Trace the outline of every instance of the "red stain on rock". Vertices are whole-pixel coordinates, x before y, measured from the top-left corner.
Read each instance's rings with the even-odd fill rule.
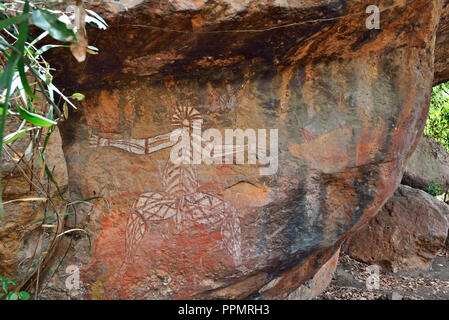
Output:
[[[119,122],[120,124],[119,101],[119,95],[118,91],[108,91],[102,90],[99,95],[94,98],[89,98],[84,101],[83,104],[84,115],[89,126],[105,133],[112,133],[118,130]]]

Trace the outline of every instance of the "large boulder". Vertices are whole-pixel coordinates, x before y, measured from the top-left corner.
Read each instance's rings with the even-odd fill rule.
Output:
[[[447,191],[449,188],[449,155],[442,144],[432,137],[424,136],[423,137],[417,148],[409,160],[401,183],[418,189],[425,190],[433,184],[437,184],[443,192]]]
[[[423,191],[401,185],[376,216],[345,243],[344,249],[351,257],[369,264],[376,264],[388,270],[395,271],[413,269],[428,269],[437,252],[444,248],[449,226],[448,220],[449,216],[449,206],[443,202]]]
[[[406,162],[422,134],[432,85],[435,37],[441,13],[441,1],[420,0],[391,6],[391,1],[381,1],[381,29],[367,29],[365,9],[372,1],[232,1],[148,1],[131,1],[128,10],[106,13],[110,27],[106,32],[89,32],[89,39],[101,52],[79,66],[66,50],[48,58],[62,72],[54,78],[62,87],[83,92],[88,98],[61,128],[72,200],[99,196],[88,209],[78,212],[77,221],[90,235],[92,251],[87,237],[74,238],[72,247],[46,293],[49,298],[64,295],[65,265],[80,267],[81,285],[77,298],[121,298],[144,299],[181,298],[286,298],[307,282],[334,256],[347,233],[369,221],[399,185]],[[194,136],[199,124],[224,136],[227,129],[268,129],[272,171],[265,172],[261,163],[235,163],[233,154],[252,147],[251,143],[234,141],[239,147],[228,153],[232,163],[173,164],[169,159],[173,146],[167,136],[175,129],[184,128]],[[214,159],[222,158],[218,150]]]

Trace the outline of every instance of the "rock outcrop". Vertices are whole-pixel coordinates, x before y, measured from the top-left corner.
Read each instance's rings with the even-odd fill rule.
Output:
[[[340,250],[337,250],[334,254],[332,258],[327,261],[315,274],[311,279],[307,281],[294,291],[288,295],[287,299],[292,300],[308,300],[312,299],[317,296],[327,288],[331,282],[334,274],[337,267]]]
[[[443,193],[449,189],[449,155],[442,144],[434,139],[433,137],[424,136],[413,154],[409,160],[401,183],[412,187],[426,191],[427,188],[433,184],[438,185]]]
[[[371,264],[375,264],[394,272],[401,270],[414,269],[425,269],[429,268],[438,251],[444,248],[448,233],[449,206],[443,202],[421,190],[414,189],[407,186],[401,185],[376,216],[344,244],[344,250],[352,257],[360,261]]]
[[[434,72],[435,39],[442,12],[443,1],[418,0],[395,4],[391,1],[379,1],[381,29],[366,29],[366,10],[371,1],[240,1],[228,0],[159,2],[161,1],[131,1],[129,10],[107,14],[110,27],[106,32],[89,32],[89,39],[101,52],[78,65],[68,51],[56,51],[56,59],[48,58],[60,72],[56,77],[58,84],[70,90],[82,91],[87,97],[80,109],[72,113],[61,129],[69,176],[70,195],[74,201],[99,196],[88,209],[77,212],[77,223],[89,233],[94,248],[90,251],[88,238],[73,239],[73,245],[45,295],[64,298],[65,265],[79,266],[82,283],[77,299],[129,298],[137,299],[190,298],[294,298],[300,286],[312,283],[322,265],[331,264],[341,243],[352,230],[360,228],[372,218],[399,185],[407,160],[422,134],[427,113]],[[168,160],[174,143],[168,138],[171,131],[184,128],[192,138],[212,141],[205,133],[225,136],[227,129],[255,129],[267,129],[267,136],[259,135],[257,163],[249,163],[249,153],[237,164],[238,154],[252,150],[251,142],[235,141],[236,148],[228,151],[230,162],[216,163],[224,157],[218,148],[209,163],[174,164]],[[267,148],[271,158],[270,171],[263,155]],[[264,149],[260,141],[270,141]],[[221,144],[234,144],[233,139]]]
[[[436,85],[446,81],[449,79],[449,60],[447,56],[447,52],[449,51],[449,2],[444,1],[439,25],[437,32],[436,42],[435,59],[435,68],[433,84]]]
[[[54,228],[49,232],[44,231],[37,222],[45,217],[49,217],[55,214],[54,207],[59,208],[58,214],[65,212],[65,202],[58,196],[67,190],[68,182],[67,169],[61,145],[61,137],[58,128],[51,134],[44,153],[43,148],[46,135],[43,131],[35,140],[25,134],[4,148],[4,154],[2,164],[2,182],[5,219],[0,222],[0,275],[5,276],[18,282],[25,279],[35,271],[38,264],[47,261],[46,254],[50,257],[53,250],[49,247],[54,238],[53,231],[62,231],[63,227],[62,217],[59,226],[53,219],[48,219],[47,225],[54,224]],[[46,158],[45,163],[52,174],[53,179],[58,183],[59,191],[44,172],[43,161],[37,161],[38,155],[32,157],[30,153],[38,153],[37,149],[43,152]],[[5,136],[16,131],[21,121],[10,116],[5,132]]]

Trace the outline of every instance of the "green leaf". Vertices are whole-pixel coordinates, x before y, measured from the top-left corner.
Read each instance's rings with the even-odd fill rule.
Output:
[[[92,16],[86,15],[86,22],[89,23],[94,23],[98,28],[103,30],[107,28],[108,26],[104,19],[95,12],[91,10],[87,9],[85,9],[86,13],[90,14]]]
[[[16,140],[25,133],[32,130],[37,129],[34,127],[32,128],[28,128],[19,130],[10,134],[9,134],[3,138],[3,144],[5,145],[10,143]],[[1,108],[0,110],[2,110]]]
[[[20,291],[19,294],[21,300],[28,300],[30,299],[30,295],[29,293],[24,291]]]
[[[0,293],[0,298],[2,298],[5,294],[4,293]]]
[[[19,294],[15,292],[12,292],[8,293],[8,294],[6,298],[6,300],[18,300],[19,298]]]
[[[28,13],[18,16],[6,19],[0,21],[0,29],[4,29],[13,24],[18,24],[22,22],[23,21],[27,21],[30,16],[30,14]]]
[[[26,120],[36,125],[45,127],[49,127],[58,124],[54,121],[37,114],[33,113],[30,112],[19,106],[18,105],[19,114]]]
[[[54,129],[53,127],[49,129],[46,135],[44,142],[43,149],[42,147],[42,152],[45,152],[46,149],[52,133],[53,133]]]
[[[35,54],[37,55],[41,55],[42,54],[50,49],[60,47],[65,47],[69,48],[71,46],[67,45],[45,45],[43,46],[39,49],[37,50]]]
[[[102,30],[104,30],[108,27],[102,23],[97,19],[88,15],[87,14],[85,19],[86,23],[95,25],[98,28]]]
[[[92,200],[103,198],[100,196],[95,196],[93,197],[87,198],[83,200],[77,201],[72,203],[72,205],[76,205],[88,202]]]
[[[43,9],[34,10],[32,14],[32,18],[34,25],[48,32],[50,36],[59,41],[65,42],[69,42],[75,40],[76,36],[73,30],[69,29],[63,22],[59,21],[57,17],[48,11]]]
[[[0,109],[0,115],[3,115],[3,104],[1,104]],[[7,115],[8,114],[10,113],[8,109]]]
[[[9,44],[1,35],[0,38],[0,50],[4,51],[8,49],[7,45]]]
[[[23,53],[25,44],[28,36],[28,21],[29,13],[28,15],[29,8],[29,4],[27,0],[24,6],[21,22],[19,26],[19,33],[18,38],[14,46],[19,52]],[[17,63],[19,62],[20,56],[14,51],[9,58],[1,78],[0,79],[0,88],[10,88],[15,70]],[[9,25],[4,22],[10,19],[5,19],[7,20],[0,21],[0,29],[5,27],[1,25]],[[9,100],[7,96],[5,100]]]
[[[17,66],[18,66],[19,74],[21,81],[22,86],[25,91],[30,98],[34,100],[41,101],[41,99],[35,96],[31,89],[27,79],[24,66],[24,62],[21,60],[19,60]]]
[[[68,107],[66,102],[64,102],[63,105],[63,110],[64,118],[67,120],[69,116],[69,112]]]
[[[50,220],[55,219],[57,215],[55,213],[54,215],[52,215],[43,219],[35,220],[37,221],[32,222],[32,224],[36,224],[41,222],[45,220]],[[72,212],[68,213],[64,213],[58,214],[58,216],[65,216],[74,215],[74,213],[70,213]]]
[[[10,279],[9,278],[6,282],[8,283],[6,284],[11,284],[15,286],[17,285],[15,281]]]
[[[84,100],[85,96],[83,94],[79,93],[73,93],[71,97],[79,101],[80,101]]]
[[[30,46],[34,46],[36,43],[44,38],[49,34],[47,33],[49,32],[45,31],[42,33],[37,37],[30,43]]]

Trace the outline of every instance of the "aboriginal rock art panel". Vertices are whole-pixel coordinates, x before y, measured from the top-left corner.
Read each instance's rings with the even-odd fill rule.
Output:
[[[240,221],[235,208],[230,204],[216,195],[200,192],[197,166],[190,161],[175,163],[168,158],[162,173],[162,190],[151,191],[141,194],[132,204],[126,225],[125,248],[125,255],[122,265],[116,273],[115,278],[122,277],[126,272],[129,265],[133,263],[135,254],[145,234],[149,230],[150,224],[156,224],[173,218],[176,226],[175,233],[199,225],[208,228],[219,228],[222,237],[221,245],[233,258],[235,265],[239,265],[241,261],[241,238]],[[171,132],[144,139],[130,139],[124,140],[104,138],[93,134],[89,142],[92,147],[115,147],[134,154],[146,155],[175,146],[176,141],[170,138]],[[179,129],[189,133],[189,137],[193,140],[199,137],[195,137],[195,126],[200,125],[203,120],[201,115],[196,109],[189,106],[178,106],[171,119],[171,124],[174,129]],[[186,155],[191,158],[193,153],[191,149]],[[195,148],[193,142],[190,147]]]

